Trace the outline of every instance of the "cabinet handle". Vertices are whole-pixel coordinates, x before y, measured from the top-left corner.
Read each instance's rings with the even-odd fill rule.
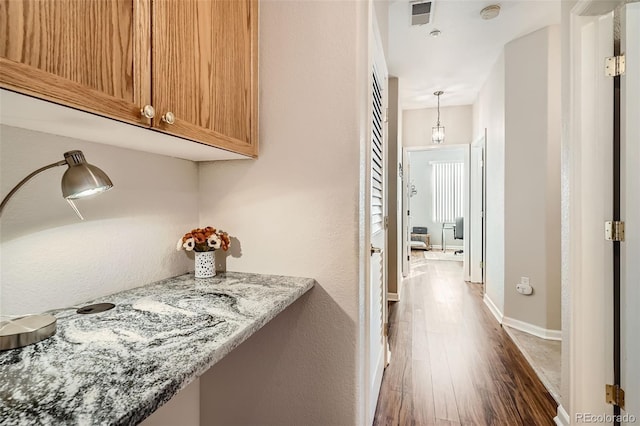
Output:
[[[175,115],[171,112],[166,112],[161,118],[162,121],[170,125],[175,123]]]
[[[144,117],[150,119],[154,118],[155,114],[155,109],[150,105],[146,105],[141,109],[141,113],[142,117]]]

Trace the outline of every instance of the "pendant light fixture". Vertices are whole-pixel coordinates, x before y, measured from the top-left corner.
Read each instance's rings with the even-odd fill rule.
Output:
[[[432,142],[435,144],[443,144],[445,135],[445,130],[444,126],[441,126],[440,119],[440,100],[439,102],[440,96],[445,92],[441,91],[437,91],[433,93],[438,97],[437,116],[437,124],[432,129]]]

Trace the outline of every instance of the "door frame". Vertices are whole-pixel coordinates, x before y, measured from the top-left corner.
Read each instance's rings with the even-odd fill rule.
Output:
[[[574,420],[577,413],[613,414],[613,407],[604,402],[605,383],[613,383],[613,290],[613,258],[610,244],[604,240],[604,221],[613,219],[613,104],[614,84],[604,75],[604,58],[614,54],[613,29],[613,9],[618,5],[591,0],[581,0],[571,10],[569,18],[569,93],[568,102],[569,122],[565,129],[562,168],[563,194],[562,200],[563,230],[562,244],[563,270],[562,284],[563,350],[562,381],[568,384],[569,395],[565,395],[563,402],[569,404],[566,411],[563,406],[558,407],[557,424],[568,424]]]
[[[621,243],[621,352],[622,356],[621,369],[621,384],[627,395],[626,402],[626,411],[640,418],[640,384],[637,379],[640,375],[640,344],[637,338],[637,327],[640,322],[640,314],[638,310],[640,303],[640,287],[637,280],[640,275],[640,265],[637,261],[640,257],[640,230],[637,225],[640,214],[640,173],[637,166],[640,162],[640,121],[636,119],[640,116],[640,74],[637,70],[640,65],[640,2],[626,4],[621,17],[621,50],[625,55],[629,71],[621,77],[621,214],[621,219],[627,223],[625,242]]]
[[[470,175],[470,144],[444,144],[442,145],[430,145],[403,147],[403,184],[403,200],[409,200],[410,169],[411,169],[410,162],[409,153],[414,152],[436,150],[449,149],[454,148],[463,150],[464,154],[464,173],[465,171],[463,190],[464,233],[465,237],[463,240],[463,279],[470,282],[470,253],[471,247],[469,243],[470,239],[465,236],[471,235],[471,230],[468,218],[470,217],[470,187],[469,183]],[[409,204],[404,207],[402,216],[403,230],[403,247],[407,247],[407,256],[411,256],[408,248],[410,245],[410,233],[408,229],[410,218]]]
[[[361,70],[366,76],[366,88],[362,98],[366,100],[366,105],[362,105],[364,113],[362,130],[363,132],[361,174],[360,193],[365,197],[360,199],[364,215],[362,219],[360,256],[362,269],[361,274],[364,284],[360,292],[362,326],[360,330],[360,338],[359,359],[364,361],[359,372],[364,397],[361,406],[359,416],[365,424],[372,424],[374,418],[384,370],[389,360],[388,343],[384,325],[388,322],[387,303],[387,281],[386,261],[388,241],[388,229],[383,225],[384,243],[381,252],[381,262],[383,270],[381,288],[377,289],[372,288],[371,263],[372,234],[371,217],[371,161],[372,110],[373,100],[372,91],[374,66],[381,74],[380,83],[383,93],[383,216],[388,217],[385,187],[387,183],[386,166],[388,145],[387,140],[387,121],[386,116],[388,96],[387,91],[388,72],[380,34],[373,12],[371,3],[367,2],[366,24],[368,29],[367,35],[366,68]],[[372,301],[379,295],[381,302],[382,319],[379,331],[373,322]],[[383,337],[379,355],[372,354],[372,332],[380,333]],[[377,330],[371,330],[375,326]]]
[[[486,156],[485,152],[486,148],[486,128],[484,135],[475,140],[471,145],[469,168],[469,214],[470,230],[469,234],[470,238],[470,281],[473,283],[484,283],[485,246],[486,242],[485,237],[486,210],[485,206],[486,194]],[[474,149],[480,149],[480,156],[476,158],[474,155]],[[479,180],[479,187],[473,184],[475,179]]]

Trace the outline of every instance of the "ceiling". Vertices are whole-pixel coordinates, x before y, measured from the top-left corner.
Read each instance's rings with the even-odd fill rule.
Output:
[[[466,105],[472,104],[506,43],[543,27],[560,22],[560,0],[505,0],[493,3],[489,0],[433,0],[431,22],[422,26],[410,26],[411,0],[391,0],[389,8],[389,29],[388,66],[390,75],[399,77],[401,90],[400,96],[403,109],[435,107],[438,99],[432,93],[440,89],[446,92],[441,97],[441,106]],[[492,20],[483,20],[480,16],[480,10],[491,4],[498,4],[501,8],[500,15]],[[433,37],[428,34],[435,29],[442,31],[440,37]]]

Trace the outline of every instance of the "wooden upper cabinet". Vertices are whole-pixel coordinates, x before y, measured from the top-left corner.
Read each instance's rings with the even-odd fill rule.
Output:
[[[153,127],[165,132],[251,156],[257,156],[258,82],[257,44],[258,30],[258,0],[153,0],[152,5],[153,30],[152,35],[152,80],[153,102],[156,112]],[[171,125],[166,119],[168,111],[176,118]]]
[[[150,35],[150,0],[0,0],[0,83],[1,87],[134,124],[149,126],[151,121],[142,117],[140,112],[143,105],[151,104]]]

